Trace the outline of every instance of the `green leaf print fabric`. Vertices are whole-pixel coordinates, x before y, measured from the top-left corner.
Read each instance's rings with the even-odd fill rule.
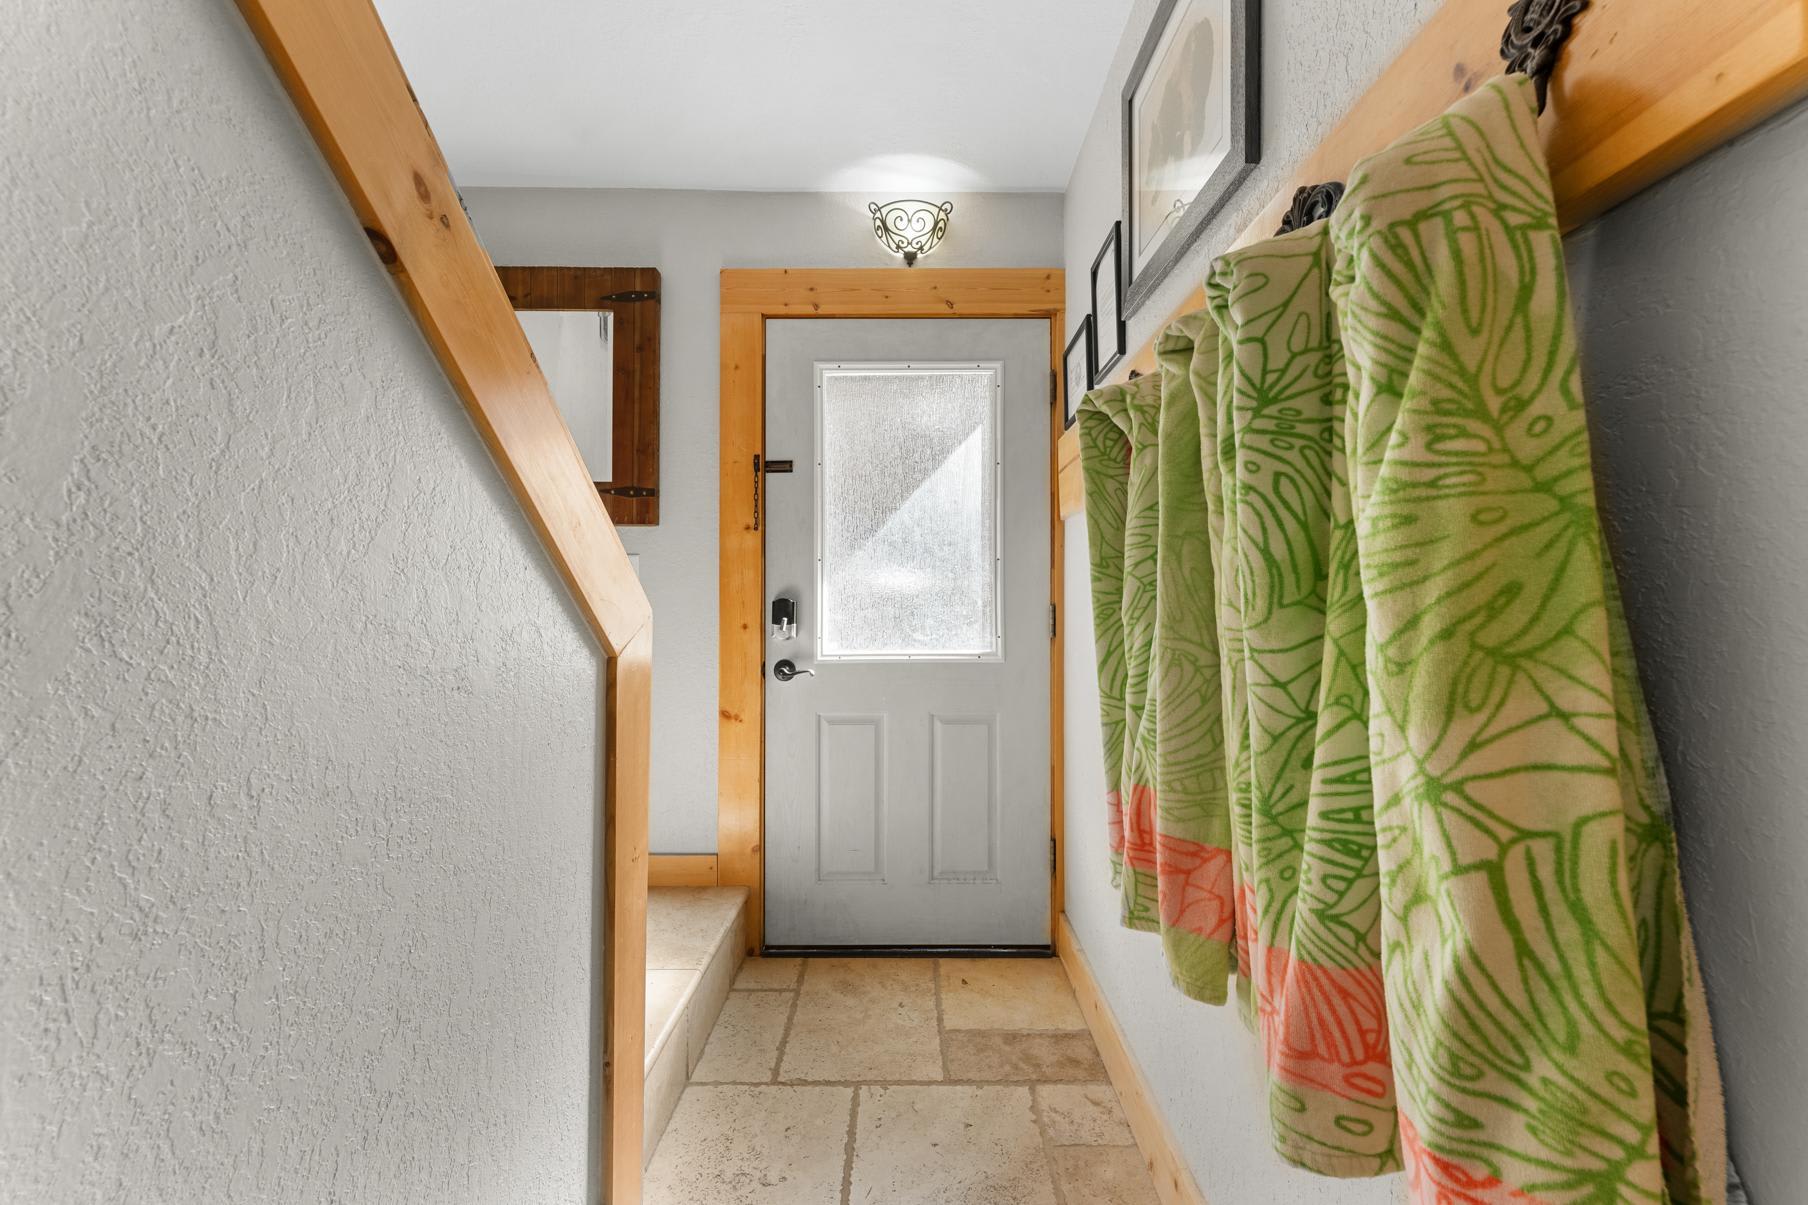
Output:
[[[1383,887],[1382,943],[1403,1152],[1417,1199],[1496,1202],[1720,1201],[1725,1189],[1719,1089],[1695,958],[1682,905],[1668,805],[1597,514],[1562,244],[1529,81],[1517,75],[1497,80],[1357,168],[1330,225],[1337,258],[1332,285],[1352,388],[1345,434],[1367,625],[1371,760]]]
[[[1157,341],[1161,376],[1091,393],[1080,414],[1114,863],[1128,926],[1162,931],[1177,984],[1197,999],[1221,1003],[1227,972],[1261,1047],[1273,1144],[1284,1159],[1328,1176],[1405,1171],[1412,1200],[1440,1205],[1724,1201],[1724,1133],[1711,1034],[1681,894],[1668,798],[1596,509],[1562,247],[1529,82],[1507,76],[1359,166],[1332,221],[1229,253],[1212,266],[1205,312],[1179,321]]]
[[[1129,928],[1160,932],[1172,981],[1183,993],[1211,1004],[1227,1000],[1234,904],[1218,700],[1218,668],[1209,545],[1203,509],[1188,503],[1201,495],[1199,435],[1185,361],[1168,372],[1088,394],[1078,417],[1090,539],[1094,617],[1103,722],[1113,882],[1122,890],[1121,920]]]
[[[1379,941],[1380,880],[1369,770],[1364,610],[1341,435],[1348,397],[1343,356],[1328,292],[1332,264],[1323,223],[1221,257],[1205,286],[1215,337],[1198,347],[1196,359],[1216,358],[1217,372],[1196,372],[1198,417],[1206,453],[1206,501],[1215,542],[1238,904],[1237,949],[1241,1004],[1262,1045],[1274,1143],[1287,1160],[1327,1175],[1371,1176],[1400,1168]]]

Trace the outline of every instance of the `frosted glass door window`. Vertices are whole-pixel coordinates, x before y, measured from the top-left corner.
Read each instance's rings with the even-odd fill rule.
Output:
[[[998,613],[999,364],[959,365],[817,365],[820,615],[819,655],[824,658],[927,657],[990,657],[1000,655]]]

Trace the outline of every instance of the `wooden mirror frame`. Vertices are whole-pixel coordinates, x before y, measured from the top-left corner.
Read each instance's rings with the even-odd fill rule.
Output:
[[[614,316],[611,480],[594,482],[615,525],[658,525],[661,277],[655,268],[500,266],[495,269],[514,309],[521,311],[608,311]]]

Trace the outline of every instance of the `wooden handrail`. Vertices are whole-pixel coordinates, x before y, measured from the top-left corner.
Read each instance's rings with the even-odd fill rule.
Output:
[[[651,617],[650,605],[536,362],[495,270],[464,215],[446,165],[370,0],[237,0],[240,8],[317,143],[359,219],[598,642],[606,660],[605,782],[600,803],[600,949],[591,953],[602,969],[603,997],[595,1082],[602,1085],[590,1195],[619,1205],[637,1205],[641,1198]]]
[[[325,156],[383,264],[393,277],[442,366],[598,639],[611,656],[620,652],[649,620],[650,606],[542,375],[500,282],[465,215],[436,142],[415,101],[379,18],[368,0],[238,0],[241,9]]]

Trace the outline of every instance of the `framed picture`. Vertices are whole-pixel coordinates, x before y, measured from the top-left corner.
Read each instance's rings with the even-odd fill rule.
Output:
[[[1157,287],[1259,160],[1260,0],[1162,0],[1130,73],[1122,96],[1122,143],[1124,166],[1125,312],[1133,313]]]
[[[1064,357],[1064,429],[1073,425],[1077,415],[1077,408],[1086,392],[1092,388],[1095,377],[1095,342],[1092,316],[1087,315],[1066,346]]]
[[[1096,350],[1095,380],[1106,376],[1126,352],[1126,324],[1122,315],[1122,222],[1114,222],[1107,238],[1091,266],[1091,312]]]

